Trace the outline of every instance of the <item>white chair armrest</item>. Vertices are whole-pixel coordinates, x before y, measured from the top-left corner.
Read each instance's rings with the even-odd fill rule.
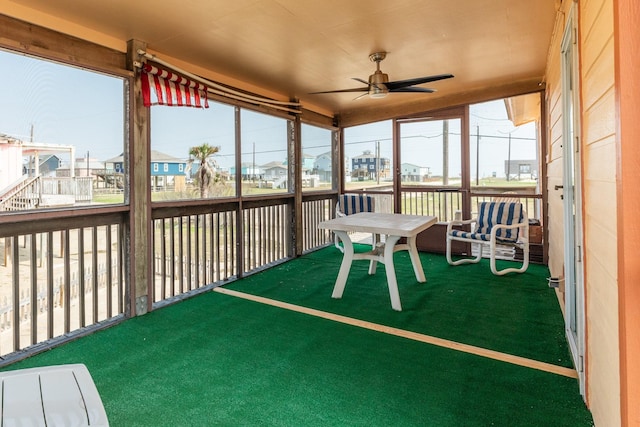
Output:
[[[501,224],[497,224],[492,227],[491,234],[491,240],[495,240],[498,230],[503,229],[515,229],[519,228],[521,229],[518,234],[518,242],[524,243],[528,243],[528,231],[529,227],[528,222],[528,218],[525,222],[517,223],[509,225]]]
[[[463,220],[454,220],[447,223],[447,233],[448,233],[452,230],[453,226],[458,226],[472,224],[477,222],[477,218],[471,218],[473,219]]]

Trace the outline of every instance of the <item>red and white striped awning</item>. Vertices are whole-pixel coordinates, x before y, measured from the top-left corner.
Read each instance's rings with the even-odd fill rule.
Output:
[[[207,90],[206,86],[177,74],[145,63],[142,67],[141,79],[142,87],[143,102],[145,106],[158,105],[177,106],[181,106],[201,108],[208,108]],[[154,88],[153,93],[156,97],[153,97],[151,88]]]

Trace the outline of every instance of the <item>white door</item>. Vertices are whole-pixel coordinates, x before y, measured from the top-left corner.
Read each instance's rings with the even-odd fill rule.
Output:
[[[581,204],[581,172],[579,128],[579,102],[578,67],[575,6],[568,20],[562,44],[563,150],[564,167],[563,178],[564,231],[565,327],[566,333],[575,366],[579,375],[581,395],[585,395],[584,360],[584,295],[582,225]]]

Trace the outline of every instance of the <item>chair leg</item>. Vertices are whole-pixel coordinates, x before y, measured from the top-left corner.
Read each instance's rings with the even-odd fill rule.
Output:
[[[478,255],[474,258],[464,258],[454,261],[453,260],[451,254],[451,243],[453,239],[449,236],[447,236],[446,241],[446,258],[449,265],[457,265],[471,263],[478,263],[482,257],[484,244],[480,244],[479,251]],[[466,241],[470,244],[472,242]]]
[[[340,252],[344,253],[344,250],[340,243],[341,243],[341,241],[337,234],[334,233],[334,236],[335,246]]]
[[[526,271],[528,267],[529,263],[529,244],[524,245],[523,254],[523,262],[521,266],[517,268],[515,267],[511,267],[500,270],[497,270],[496,265],[496,257],[495,244],[492,244],[490,256],[490,264],[491,272],[495,275],[504,275],[510,273],[522,273]]]

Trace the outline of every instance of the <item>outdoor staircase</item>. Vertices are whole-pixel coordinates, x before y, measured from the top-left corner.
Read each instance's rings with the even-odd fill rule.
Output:
[[[37,177],[25,177],[3,190],[0,196],[0,212],[5,211],[17,211],[37,208],[39,206],[40,198],[39,196],[40,192],[41,180],[39,176]]]

